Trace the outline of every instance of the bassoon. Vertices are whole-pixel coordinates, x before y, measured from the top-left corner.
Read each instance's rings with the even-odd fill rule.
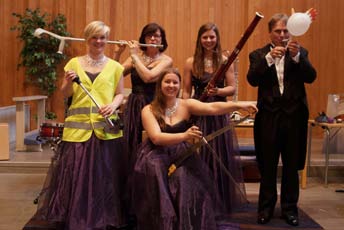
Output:
[[[228,57],[226,61],[221,64],[221,65],[211,78],[206,87],[199,100],[205,102],[208,98],[208,90],[213,89],[218,82],[224,81],[225,73],[233,62],[234,62],[240,51],[254,30],[258,23],[264,16],[256,11],[256,15],[237,44],[235,48],[232,52]],[[192,155],[199,146],[195,144],[189,148],[186,152],[180,155],[178,159],[169,167],[169,175],[171,175],[176,169],[178,167],[187,159]],[[192,117],[191,120],[194,124],[195,120],[195,117]],[[216,133],[221,131],[219,130],[214,132]]]
[[[264,16],[256,11],[256,14],[254,18],[244,33],[234,49],[228,57],[220,66],[214,73],[200,97],[199,100],[205,102],[209,97],[208,93],[210,89],[213,89],[219,83],[224,81],[225,75],[226,72],[233,62],[234,62],[242,48],[254,30],[258,23]]]

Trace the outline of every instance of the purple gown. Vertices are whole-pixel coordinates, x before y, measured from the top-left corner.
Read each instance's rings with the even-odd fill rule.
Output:
[[[185,142],[168,146],[156,146],[149,140],[145,140],[141,145],[137,153],[137,159],[135,164],[133,173],[130,180],[132,213],[136,215],[137,221],[137,230],[185,230],[193,229],[212,230],[218,229],[216,222],[217,215],[221,213],[221,205],[218,201],[218,197],[213,189],[213,179],[207,165],[202,161],[196,153],[189,158],[169,177],[167,173],[169,167],[179,156],[183,154],[190,145]],[[166,125],[165,132],[174,133],[186,131],[188,127],[186,121],[182,121],[172,126]],[[236,229],[227,226],[225,229]]]
[[[234,127],[227,132],[217,137],[209,142],[212,151],[210,151],[208,147],[205,146],[201,148],[201,157],[208,165],[214,176],[215,180],[216,188],[219,194],[225,209],[228,213],[232,212],[234,209],[242,207],[243,204],[246,204],[246,198],[244,182],[241,168],[240,155],[238,149],[238,143],[234,129]],[[202,131],[204,136],[205,136],[221,128],[230,124],[229,115],[210,116],[204,116],[196,117],[196,123]],[[192,82],[195,92],[194,98],[199,99],[208,83],[212,75],[206,72],[201,79],[192,76]],[[217,96],[215,97],[211,97],[205,102],[222,101],[227,101],[224,97]],[[230,175],[227,174],[225,170],[222,169],[221,163],[213,156],[215,152],[221,160],[222,164],[229,171]],[[225,87],[223,82],[216,86],[220,88]]]
[[[111,140],[104,141],[99,139],[93,134],[91,138],[87,141],[78,143],[74,142],[61,142],[58,147],[56,155],[53,159],[42,191],[40,197],[37,211],[33,219],[58,223],[64,230],[87,229],[105,229],[109,226],[118,226],[123,225],[125,221],[124,204],[122,197],[126,175],[126,166],[124,157],[122,153],[123,138],[118,138]]]
[[[33,219],[46,221],[54,223],[59,227],[57,229],[71,230],[82,229],[108,229],[109,226],[121,226],[125,224],[127,212],[125,208],[124,194],[125,190],[125,181],[127,177],[127,157],[124,151],[123,144],[123,137],[109,140],[101,140],[93,133],[89,140],[82,142],[69,142],[63,141],[58,145],[55,156],[53,158],[42,190],[39,197],[38,207]],[[98,74],[93,74],[87,73],[92,81],[96,78]]]
[[[155,83],[145,83],[139,76],[135,68],[131,72],[132,93],[129,95],[124,114],[124,129],[123,133],[126,144],[126,147],[130,161],[133,161],[135,158],[134,154],[135,154],[139,145],[142,141],[142,133],[143,129],[141,119],[141,111],[145,105],[149,104],[153,100],[155,91]]]

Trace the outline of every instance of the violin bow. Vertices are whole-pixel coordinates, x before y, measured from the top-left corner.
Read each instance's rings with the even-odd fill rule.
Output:
[[[200,141],[196,143],[191,146],[173,163],[169,166],[168,172],[168,176],[170,176],[174,173],[176,169],[182,165],[184,161],[193,155],[197,149],[206,144],[213,139],[231,129],[236,125],[248,119],[251,115],[249,114],[237,121],[232,122],[228,125],[222,128],[217,130],[210,134],[204,137],[202,137]],[[225,167],[224,164],[223,167]]]
[[[201,141],[213,155],[215,159],[219,164],[221,168],[233,183],[235,187],[239,192],[241,196],[246,203],[248,204],[249,202],[246,197],[245,193],[242,189],[238,183],[234,178],[232,175],[232,174],[227,168],[222,161],[221,157],[220,157],[210,145],[204,136]],[[228,126],[230,126],[229,124]]]

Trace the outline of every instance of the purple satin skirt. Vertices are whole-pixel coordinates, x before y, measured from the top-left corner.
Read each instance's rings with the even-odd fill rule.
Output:
[[[126,150],[129,159],[131,163],[135,161],[136,157],[137,147],[141,144],[142,140],[142,133],[143,129],[141,115],[141,111],[145,105],[146,105],[150,102],[148,97],[143,94],[133,94],[133,93],[129,95],[124,115],[124,128],[123,132]]]
[[[201,160],[198,154],[194,154],[189,158],[169,177],[168,172],[169,167],[179,156],[185,152],[189,144],[183,143],[166,147],[156,146],[148,140],[142,144],[137,153],[137,160],[134,166],[134,170],[130,178],[129,182],[131,194],[131,213],[135,215],[137,219],[137,230],[169,230],[200,229],[204,230],[227,229],[237,229],[239,228],[227,224],[225,228],[217,226],[217,217],[222,211],[221,203],[219,201],[219,197],[214,189],[213,179],[207,165]]]
[[[244,181],[241,166],[240,156],[238,148],[238,143],[234,127],[228,131],[210,141],[209,140],[209,145],[204,145],[200,150],[201,157],[209,167],[214,177],[216,189],[220,195],[221,202],[223,203],[226,213],[229,213],[235,211],[235,209],[243,207],[247,202]],[[217,116],[203,116],[198,118],[197,124],[202,131],[204,136],[212,133],[230,124],[229,117],[228,115],[221,115]]]
[[[105,141],[99,139],[93,134],[88,141],[79,143],[73,142],[62,142],[58,147],[57,153],[53,159],[42,191],[39,199],[38,210],[33,219],[46,220],[59,223],[63,225],[65,229],[71,230],[82,229],[105,229],[109,226],[118,226],[124,224],[125,218],[125,211],[123,200],[123,193],[126,177],[127,179],[127,161],[123,151],[123,138],[119,138]]]

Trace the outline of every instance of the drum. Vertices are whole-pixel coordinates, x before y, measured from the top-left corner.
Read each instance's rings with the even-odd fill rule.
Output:
[[[50,139],[58,139],[62,138],[63,129],[64,127],[63,123],[42,123],[40,126],[39,135],[40,139],[45,139],[49,140]]]

